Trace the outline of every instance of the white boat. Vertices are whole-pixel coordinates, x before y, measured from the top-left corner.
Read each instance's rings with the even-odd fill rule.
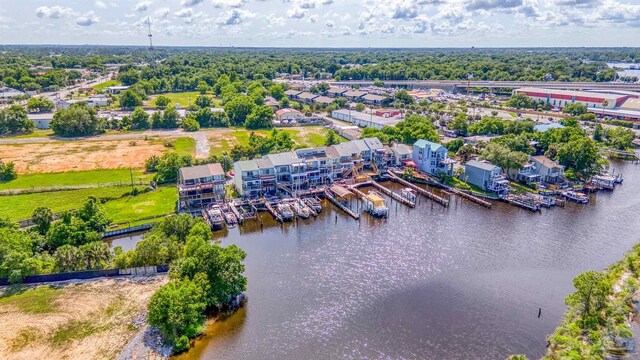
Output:
[[[417,197],[416,191],[410,188],[405,188],[401,190],[401,197],[406,199],[413,203],[416,203]]]
[[[293,208],[294,210],[296,215],[304,219],[305,219],[309,218],[310,214],[310,213],[307,208],[300,203],[298,202],[294,202],[293,204]]]
[[[567,198],[568,200],[576,202],[581,204],[585,204],[589,202],[589,198],[584,194],[576,192],[572,190],[570,190],[562,192],[563,197]]]
[[[313,209],[316,213],[320,213],[321,209],[322,211],[321,201],[319,198],[315,197],[311,198],[308,198],[304,199],[307,205]]]
[[[208,209],[206,210],[204,216],[205,220],[208,224],[213,230],[219,230],[223,228],[224,222],[222,211],[219,205],[213,205]]]
[[[292,210],[290,205],[287,203],[280,203],[277,205],[277,209],[284,221],[289,221],[293,219],[294,214]]]
[[[388,208],[385,203],[384,199],[378,192],[374,190],[370,190],[366,196],[365,205],[365,211],[369,212],[372,215],[376,217],[384,217],[388,216]]]

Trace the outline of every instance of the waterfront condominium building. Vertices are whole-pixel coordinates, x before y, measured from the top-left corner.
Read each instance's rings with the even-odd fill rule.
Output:
[[[252,198],[275,195],[279,190],[290,192],[308,189],[319,185],[331,183],[335,180],[351,176],[366,168],[377,169],[386,167],[393,158],[392,154],[382,155],[391,151],[376,138],[368,138],[338,144],[326,147],[307,148],[288,152],[267,155],[257,159],[234,162],[234,186],[241,196],[245,198]]]
[[[178,182],[178,196],[179,194],[178,209],[179,212],[195,213],[199,214],[202,209],[209,205],[225,198],[225,173],[220,163],[210,164],[180,168]]]

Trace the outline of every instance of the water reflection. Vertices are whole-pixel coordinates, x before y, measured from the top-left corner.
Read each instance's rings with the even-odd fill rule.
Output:
[[[640,166],[617,162],[614,167],[625,174],[625,183],[615,191],[594,196],[588,206],[568,203],[565,208],[546,209],[537,214],[499,202],[489,209],[453,197],[450,206],[446,208],[423,198],[414,210],[391,202],[389,219],[374,219],[365,214],[359,222],[325,204],[324,210],[317,218],[298,223],[276,224],[264,213],[262,228],[258,222],[230,230],[222,239],[222,245],[236,244],[247,251],[248,301],[245,309],[219,324],[223,331],[214,330],[180,359],[311,359],[360,358],[485,359],[505,358],[510,353],[525,353],[531,358],[539,358],[545,350],[545,337],[553,331],[564,311],[563,299],[572,290],[571,279],[580,272],[590,269],[601,269],[620,258],[638,239],[637,230],[640,226]],[[542,318],[536,318],[539,306],[543,309]]]

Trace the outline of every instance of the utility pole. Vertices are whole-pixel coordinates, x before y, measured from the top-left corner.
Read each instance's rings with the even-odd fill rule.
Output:
[[[150,50],[153,50],[152,37],[152,35],[150,25],[150,19],[149,16],[147,20],[148,30],[148,35],[150,47]]]
[[[134,186],[133,173],[131,166],[130,169],[130,174],[132,190],[132,196],[135,190]]]

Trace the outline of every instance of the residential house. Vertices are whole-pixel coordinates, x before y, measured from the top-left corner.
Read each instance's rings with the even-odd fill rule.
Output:
[[[541,155],[531,157],[531,161],[537,170],[537,174],[540,176],[540,180],[545,182],[552,183],[556,183],[561,182],[565,180],[564,173],[565,167],[550,159],[545,156]]]
[[[363,91],[357,90],[349,90],[349,91],[344,92],[342,96],[352,101],[359,101],[361,98],[362,97],[368,93]]]
[[[380,106],[386,98],[387,97],[375,94],[367,94],[361,97],[361,99],[366,103],[372,105]]]
[[[396,109],[392,108],[388,108],[390,109],[378,109],[374,111],[374,113],[375,115],[388,118],[393,117],[400,115],[400,111]]]
[[[180,168],[179,173],[178,186],[177,184],[179,197],[178,206],[179,212],[186,212],[195,214],[199,214],[201,210],[218,201],[224,200],[225,196],[225,173],[220,163],[210,164]]]
[[[461,178],[466,182],[482,189],[482,190],[492,192],[501,195],[506,195],[509,191],[509,183],[505,176],[502,173],[502,169],[498,166],[486,161],[471,160],[465,164],[465,169]]]
[[[302,91],[291,89],[285,91],[285,95],[291,99],[297,99],[297,96],[302,93]]]
[[[306,103],[312,103],[315,98],[319,97],[319,95],[307,92],[302,92],[296,96],[297,99]]]
[[[394,166],[400,166],[404,165],[408,161],[412,161],[412,149],[408,146],[404,144],[396,144],[390,148],[393,154],[394,160]]]
[[[440,174],[453,175],[453,166],[455,162],[448,158],[448,152],[447,148],[440,144],[422,139],[413,144],[412,159],[420,171],[434,175]]]
[[[335,97],[341,97],[349,90],[345,88],[331,87],[326,92],[328,96]]]
[[[289,108],[286,108],[278,110],[275,112],[276,118],[276,120],[282,122],[284,121],[289,122],[292,120],[298,120],[303,118],[304,114],[297,110]]]
[[[316,104],[320,104],[325,106],[329,105],[335,101],[333,98],[325,96],[318,96],[311,101]]]

